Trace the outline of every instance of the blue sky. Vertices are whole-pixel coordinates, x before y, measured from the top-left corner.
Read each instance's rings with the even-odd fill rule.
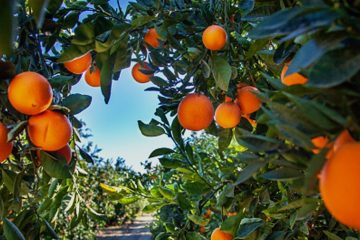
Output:
[[[125,158],[127,164],[131,166],[136,170],[141,171],[141,167],[140,162],[146,160],[151,152],[155,149],[161,147],[173,147],[172,142],[165,136],[151,138],[143,136],[138,128],[137,121],[149,122],[154,115],[158,102],[157,94],[153,92],[145,92],[144,89],[152,85],[151,83],[144,84],[140,84],[134,81],[131,74],[132,67],[122,71],[119,81],[113,81],[112,92],[111,98],[109,104],[105,104],[101,92],[100,88],[93,88],[87,85],[83,79],[73,88],[72,92],[77,93],[86,94],[92,96],[92,103],[90,107],[78,115],[77,117],[85,121],[87,125],[87,127],[91,129],[93,136],[90,140],[97,144],[102,149],[101,156],[105,158],[115,158],[119,156]],[[123,10],[129,1],[120,0]],[[157,163],[157,159],[152,161]]]

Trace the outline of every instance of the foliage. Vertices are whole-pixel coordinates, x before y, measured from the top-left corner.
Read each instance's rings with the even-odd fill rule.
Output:
[[[149,124],[139,121],[139,128],[145,136],[154,137],[165,134],[174,141],[175,149],[156,148],[150,157],[160,157],[161,168],[156,168],[155,177],[145,184],[138,179],[125,186],[116,184],[112,186],[102,185],[103,189],[123,204],[133,203],[144,197],[150,202],[143,211],[157,211],[158,220],[153,229],[157,239],[205,239],[199,232],[199,225],[206,225],[206,237],[220,224],[223,231],[231,232],[238,239],[357,239],[360,234],[335,221],[325,208],[318,193],[316,176],[325,161],[326,148],[314,155],[311,137],[326,136],[332,140],[346,127],[358,139],[360,131],[359,122],[359,42],[359,1],[335,0],[296,1],[254,0],[197,1],[183,0],[139,0],[130,4],[125,12],[110,5],[107,1],[89,0],[85,1],[52,1],[44,18],[40,11],[29,3],[40,31],[35,27],[34,20],[22,1],[18,10],[22,14],[15,52],[10,58],[4,56],[2,90],[6,90],[7,81],[16,72],[26,69],[36,69],[48,77],[58,93],[57,103],[62,105],[62,98],[69,94],[70,88],[80,78],[64,72],[61,64],[90,51],[95,55],[96,64],[101,70],[101,89],[106,103],[110,100],[112,79],[118,80],[122,70],[130,66],[131,60],[138,62],[147,61],[157,76],[151,78],[153,85],[146,91],[157,91],[160,104]],[[184,96],[195,91],[209,96],[216,107],[226,96],[235,97],[238,83],[256,86],[263,103],[261,110],[250,116],[258,122],[254,127],[244,118],[235,129],[221,129],[213,123],[206,131],[208,135],[188,138],[176,117],[177,106]],[[19,186],[26,182],[24,176],[33,176],[28,153],[15,151],[14,156],[28,164],[26,169],[11,161],[2,165],[4,185],[2,196],[6,213],[11,203],[17,203],[21,192],[4,181],[11,178]],[[215,23],[224,27],[228,34],[228,43],[223,51],[211,52],[203,48],[201,34],[206,27]],[[64,193],[74,186],[76,176],[81,175],[78,168],[72,176],[73,181],[51,179],[42,170],[40,190],[47,193],[52,181],[60,181],[53,203],[60,204]],[[287,74],[299,72],[310,78],[307,85],[286,87],[279,81],[281,65],[291,60]],[[12,111],[6,102],[6,94],[2,94],[1,112],[7,114],[3,120],[8,124],[18,123],[25,118]],[[155,49],[145,44],[143,38],[146,31],[154,26],[160,37],[161,45]],[[15,226],[4,218],[4,234],[20,235],[17,227],[28,236],[29,229],[15,219]],[[42,215],[32,214],[32,226],[50,226],[44,221],[55,216],[54,210],[48,210]],[[13,36],[10,32],[0,43],[2,53],[9,54]],[[31,196],[29,207],[48,199],[42,193],[40,201]],[[22,149],[20,138],[25,142],[25,136],[20,134],[15,141],[17,149]],[[83,212],[91,217],[92,210],[86,204]],[[7,13],[15,8],[11,3],[6,3]],[[227,217],[226,212],[237,211],[236,216]],[[79,122],[72,116],[73,125],[80,127]],[[77,147],[77,151],[87,160],[87,155]],[[207,208],[215,214],[204,217]],[[36,50],[32,55],[26,52],[30,47]],[[12,17],[4,20],[11,26]],[[79,112],[66,105],[73,114]],[[6,176],[11,172],[21,177]],[[31,178],[26,186],[36,182]],[[86,11],[86,17],[78,17]],[[0,15],[6,19],[9,14]]]

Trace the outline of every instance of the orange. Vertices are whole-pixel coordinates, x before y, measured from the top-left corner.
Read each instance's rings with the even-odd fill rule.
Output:
[[[238,215],[237,214],[237,212],[228,212],[227,215],[229,217]]]
[[[200,234],[201,233],[205,233],[206,231],[206,230],[205,226],[200,226],[199,229]]]
[[[145,43],[146,43],[152,47],[154,48],[158,48],[160,46],[159,37],[159,36],[155,28],[152,28],[148,30],[145,35],[144,38]]]
[[[100,76],[100,69],[95,66],[92,72],[91,73],[91,68],[88,69],[85,74],[85,80],[87,83],[89,85],[93,87],[99,87],[101,85]]]
[[[254,92],[258,91],[258,89],[252,86],[246,86],[237,89],[237,102],[240,107],[242,114],[250,114],[259,110],[261,106],[261,101],[259,98]]]
[[[51,86],[46,78],[39,74],[35,72],[24,72],[15,76],[10,83],[8,90],[8,98],[12,106],[19,112],[29,115],[35,115],[40,113],[46,110],[51,105],[53,97],[53,92]]]
[[[212,25],[212,26],[207,27],[203,33],[202,38],[203,43],[206,48],[214,51],[223,49],[226,43],[227,39],[227,34],[225,30],[220,26],[216,25]]]
[[[302,75],[298,73],[293,73],[287,76],[285,76],[288,69],[288,64],[285,64],[282,70],[281,75],[281,80],[283,84],[287,86],[298,85],[302,85],[307,83],[308,81],[308,79]]]
[[[55,151],[59,150],[65,146],[69,141],[72,135],[72,126],[70,122],[67,117],[62,114],[58,112],[48,110],[40,114],[33,116],[29,118],[28,125],[27,129],[30,140],[34,145],[40,148],[45,151]]]
[[[211,209],[207,209],[206,213],[202,216],[206,219],[207,219],[211,217],[212,213]]]
[[[324,148],[328,145],[329,139],[327,137],[321,136],[316,137],[312,138],[312,144],[316,147],[312,150],[314,154],[317,154]]]
[[[54,154],[62,156],[66,161],[68,165],[70,164],[72,156],[72,152],[70,147],[69,144],[66,144],[64,147],[56,151],[50,152],[48,153],[54,153]],[[40,151],[37,151],[37,156],[40,161],[39,163],[41,163],[40,155]]]
[[[241,111],[239,107],[236,103],[232,102],[224,102],[217,107],[215,113],[215,119],[218,125],[224,128],[233,128],[238,125],[241,119]]]
[[[90,52],[87,52],[87,53],[83,55],[72,60],[68,61],[64,63],[64,67],[70,72],[74,74],[81,74],[87,70],[91,65],[92,61],[92,57]]]
[[[216,228],[213,232],[211,236],[211,240],[232,240],[233,238],[232,234],[227,233],[223,231],[219,228]]]
[[[5,125],[1,123],[0,124],[0,163],[4,162],[12,152],[13,144],[10,142],[8,142],[8,136],[7,138],[8,131]]]
[[[333,146],[333,150],[336,151],[344,144],[346,143],[355,142],[354,138],[351,136],[348,130],[343,130],[336,139]]]
[[[136,81],[140,83],[146,83],[150,81],[150,77],[154,76],[154,74],[146,74],[140,71],[143,70],[151,70],[147,63],[141,63],[143,64],[137,63],[136,63],[132,69],[132,75],[135,80]]]
[[[360,178],[360,142],[353,142],[342,145],[326,163],[324,166],[320,175],[320,193],[325,205],[330,213],[341,223],[355,229],[360,230],[360,204],[359,206],[360,198],[360,184],[359,186]]]
[[[178,116],[179,121],[182,127],[189,130],[198,131],[207,128],[211,124],[213,120],[214,112],[213,106],[209,98],[201,94],[193,93],[186,96],[180,103],[177,110]]]

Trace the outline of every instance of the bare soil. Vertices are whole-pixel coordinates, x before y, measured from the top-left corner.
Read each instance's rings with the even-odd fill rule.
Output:
[[[148,227],[150,224],[152,220],[152,216],[150,215],[142,215],[144,216],[139,216],[134,222],[133,224],[128,224],[121,226],[116,226],[103,229],[100,230],[97,237],[98,240],[118,240],[116,239],[125,240],[151,240],[151,234]]]

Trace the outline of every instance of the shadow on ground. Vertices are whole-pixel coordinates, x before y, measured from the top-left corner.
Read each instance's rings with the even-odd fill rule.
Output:
[[[141,216],[135,220],[133,224],[128,224],[123,226],[117,227],[111,227],[104,229],[100,230],[98,235],[97,238],[99,240],[115,240],[119,239],[124,240],[151,240],[151,234],[148,227],[152,221],[152,217],[149,215],[143,215],[145,216]]]

